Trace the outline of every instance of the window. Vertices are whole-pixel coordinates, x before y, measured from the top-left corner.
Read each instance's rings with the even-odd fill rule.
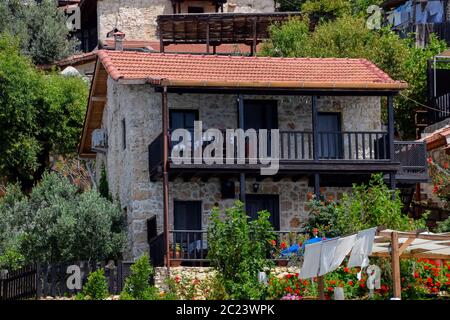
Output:
[[[196,110],[180,110],[172,109],[174,110],[170,110],[169,114],[170,122],[170,129],[173,130],[179,129],[181,128],[190,130],[194,131],[194,122],[198,120],[199,118],[198,111]]]
[[[189,6],[188,7],[188,13],[204,13],[204,9],[203,7]]]
[[[126,123],[125,119],[122,119],[122,144],[124,151],[126,148]]]

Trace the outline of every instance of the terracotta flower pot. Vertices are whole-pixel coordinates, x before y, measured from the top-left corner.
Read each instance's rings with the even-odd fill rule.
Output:
[[[180,260],[172,260],[174,256],[174,254],[173,250],[169,250],[169,254],[170,264],[172,267],[176,267],[180,266],[182,261]],[[175,252],[175,259],[181,259],[181,251],[177,250]]]

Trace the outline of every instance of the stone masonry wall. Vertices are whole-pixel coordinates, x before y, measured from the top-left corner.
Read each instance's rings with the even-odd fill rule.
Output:
[[[106,37],[106,34],[115,27],[124,32],[127,40],[157,40],[156,31],[156,16],[164,14],[173,14],[172,2],[169,0],[97,0],[97,7],[98,31],[98,38],[103,41]],[[274,0],[229,0],[224,7],[224,12],[274,12]],[[187,4],[195,6],[200,6],[205,7],[205,12],[215,12],[214,7],[210,5],[205,1],[187,1],[183,4],[182,11],[187,13]]]
[[[97,169],[100,173],[101,163],[105,164],[111,193],[120,203],[127,216],[128,223],[129,249],[125,258],[132,259],[148,251],[146,223],[147,219],[157,215],[158,228],[161,233],[163,220],[162,181],[150,183],[148,167],[148,145],[161,133],[161,95],[157,93],[148,85],[123,85],[109,79],[107,100],[103,116],[103,126],[108,132],[108,151],[106,155],[98,154]],[[213,127],[220,129],[237,128],[237,95],[169,94],[169,108],[197,109],[205,129]],[[280,230],[296,230],[307,218],[308,212],[305,208],[308,193],[314,190],[308,186],[308,179],[302,179],[296,182],[286,178],[276,182],[269,178],[261,182],[258,194],[278,194],[280,203]],[[380,130],[380,99],[376,97],[325,97],[318,100],[319,111],[340,111],[342,115],[343,130]],[[178,179],[170,183],[170,209],[169,214],[172,220],[173,200],[202,200],[203,228],[207,226],[210,209],[216,204],[222,209],[233,205],[234,199],[221,200],[220,181],[213,178],[206,182],[196,180],[188,182]],[[279,126],[280,130],[311,130],[310,98],[301,96],[280,97],[258,96],[257,99],[274,99],[278,100]],[[343,192],[349,189],[329,187],[322,190],[325,195],[340,198]],[[126,122],[126,148],[122,145],[123,129],[122,120]],[[254,180],[248,179],[247,184],[247,193],[251,194]],[[239,193],[239,183],[235,182],[237,198]]]
[[[213,268],[209,267],[170,267],[170,278],[174,280],[177,276],[181,278],[194,279],[201,281],[213,276],[214,276],[215,272]],[[168,276],[167,268],[163,267],[156,267],[154,279],[156,287],[163,291],[167,289],[166,281]],[[299,273],[299,267],[275,267],[270,271],[271,275],[281,278],[288,274]]]

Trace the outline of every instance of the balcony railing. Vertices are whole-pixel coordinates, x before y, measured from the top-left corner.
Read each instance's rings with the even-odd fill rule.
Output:
[[[406,180],[411,179],[424,181],[428,180],[428,168],[426,160],[426,146],[425,142],[398,141],[394,141],[394,155],[393,160],[396,162],[400,162],[401,168],[396,177],[400,180]]]
[[[391,160],[388,133],[383,131],[359,131],[337,132],[318,132],[317,137],[318,158],[314,160],[314,142],[313,131],[279,131],[279,150],[278,154],[280,165],[298,165],[312,163],[324,164],[333,162],[356,165],[366,163],[389,164],[401,163],[401,168],[398,174],[404,177],[408,174],[412,180],[418,177],[422,180],[426,179],[427,170],[425,145],[421,142],[414,142],[394,141],[394,148],[395,153]],[[161,168],[163,152],[163,135],[161,134],[149,145],[149,158],[150,175],[153,179]],[[169,161],[173,162],[176,158],[171,158],[172,150],[177,147],[177,156],[183,157],[186,149],[190,148],[191,163],[194,163],[194,150],[200,143],[194,141],[190,146],[183,146],[169,140]],[[253,158],[251,150],[258,155],[257,145],[253,149],[250,140],[245,140],[245,164],[250,163],[249,159]],[[235,157],[238,153],[238,142],[234,140],[233,146]],[[201,143],[202,153],[207,145],[212,142],[203,140]],[[271,142],[269,136],[268,147],[270,157]],[[172,170],[176,167],[172,162]],[[222,155],[226,156],[225,148]]]
[[[169,238],[170,248],[169,252],[170,256],[170,260],[174,261],[191,262],[208,262],[208,251],[207,230],[171,230],[169,233]],[[297,239],[304,234],[303,232],[293,231],[274,231],[276,244],[279,246],[283,241],[289,244],[297,243]],[[283,260],[283,257],[279,255],[271,255],[268,259],[277,260]]]
[[[448,93],[432,99],[432,106],[434,110],[429,111],[429,121],[431,124],[439,122],[445,119],[450,117],[450,93]]]

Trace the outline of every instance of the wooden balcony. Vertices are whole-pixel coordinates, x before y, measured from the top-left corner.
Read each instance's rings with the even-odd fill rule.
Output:
[[[252,48],[252,52],[255,53],[257,44],[269,38],[269,26],[275,23],[279,23],[287,21],[291,17],[301,15],[297,12],[274,12],[272,13],[214,13],[161,15],[157,16],[158,32],[161,44],[161,52],[164,52],[164,46],[171,44],[183,44],[188,43],[201,44],[205,44],[208,54],[210,45],[214,47],[223,44],[247,44]]]
[[[356,174],[361,173],[368,174],[376,172],[397,173],[409,181],[417,180],[426,181],[427,177],[426,152],[424,144],[419,142],[405,142],[395,141],[394,146],[394,157],[389,156],[388,133],[383,131],[318,132],[317,137],[318,158],[314,160],[314,136],[312,131],[279,131],[279,174],[287,175],[321,173],[326,174]],[[247,139],[245,146],[245,162],[238,163],[237,158],[233,159],[232,164],[217,164],[195,163],[193,155],[195,142],[191,146],[189,163],[180,163],[171,157],[173,149],[183,147],[176,142],[169,142],[169,173],[174,173],[178,176],[184,174],[188,176],[197,175],[215,175],[239,173],[243,172],[258,175],[263,165],[250,161],[251,145]],[[161,134],[149,145],[149,167],[151,180],[155,182],[161,175],[161,169],[163,158],[163,135]],[[212,142],[202,141],[202,153],[206,146]],[[186,150],[176,150],[181,157]],[[236,156],[238,147],[236,142],[234,153]],[[222,154],[226,156],[226,149]]]

